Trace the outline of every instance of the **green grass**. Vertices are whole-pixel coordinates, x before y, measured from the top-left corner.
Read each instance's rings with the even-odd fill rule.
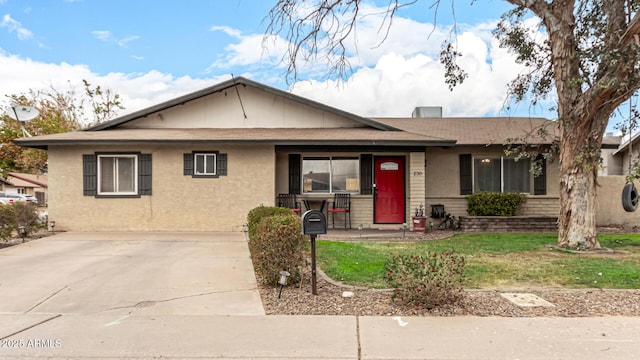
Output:
[[[640,235],[633,234],[617,235],[600,235],[600,242],[603,247],[617,250],[616,254],[576,254],[549,249],[544,245],[555,244],[557,239],[555,235],[533,234],[458,234],[451,238],[434,241],[410,242],[340,242],[318,241],[318,265],[332,278],[348,284],[378,288],[390,287],[384,279],[385,263],[395,254],[421,254],[454,250],[458,253],[464,255],[466,261],[464,286],[468,288],[548,287],[584,288],[589,287],[612,288],[640,288]]]

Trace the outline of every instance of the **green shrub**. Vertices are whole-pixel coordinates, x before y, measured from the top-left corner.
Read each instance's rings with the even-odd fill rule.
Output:
[[[249,237],[249,245],[255,270],[265,284],[277,285],[280,275],[280,271],[288,271],[291,275],[288,281],[293,284],[299,282],[301,277],[301,269],[304,265],[305,253],[304,237],[301,233],[300,217],[288,210],[286,214],[280,214],[264,217],[260,220],[255,228],[254,235]]]
[[[33,203],[23,202],[17,202],[13,204],[15,210],[16,222],[16,229],[20,226],[24,226],[26,231],[27,236],[42,226],[38,214],[37,209],[37,205]]]
[[[13,205],[4,204],[0,204],[0,240],[6,240],[10,238],[13,232],[16,228],[16,214],[15,209]]]
[[[32,203],[22,202],[16,202],[12,205],[0,204],[0,240],[6,240],[12,237],[13,233],[16,232],[19,226],[24,226],[26,231],[27,236],[42,226],[38,214],[36,205]]]
[[[463,294],[462,283],[465,263],[464,258],[452,252],[428,253],[424,255],[394,255],[391,260],[387,262],[385,278],[395,287],[393,299],[397,299],[406,305],[428,309],[447,304],[453,304],[462,298]]]
[[[258,225],[261,220],[269,216],[280,214],[291,214],[293,213],[291,209],[276,207],[267,207],[262,205],[249,211],[247,218],[247,223],[249,238],[255,238],[255,233]]]
[[[526,202],[527,198],[525,194],[512,192],[510,193],[486,192],[479,192],[472,195],[467,196],[468,212],[469,216],[514,216],[519,214],[522,206]]]

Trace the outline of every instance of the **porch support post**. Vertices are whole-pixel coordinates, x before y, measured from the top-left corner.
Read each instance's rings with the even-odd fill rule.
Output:
[[[410,229],[413,230],[413,222],[411,217],[415,215],[415,209],[422,204],[425,209],[425,214],[427,214],[425,199],[426,180],[425,167],[425,151],[421,152],[411,152],[409,158],[409,171],[408,175],[409,177],[407,193],[409,194],[407,221],[410,225]]]

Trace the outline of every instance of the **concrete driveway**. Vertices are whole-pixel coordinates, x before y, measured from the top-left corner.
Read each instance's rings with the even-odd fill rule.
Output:
[[[247,244],[242,233],[102,233],[63,233],[0,250],[0,314],[105,315],[265,315],[257,288]]]

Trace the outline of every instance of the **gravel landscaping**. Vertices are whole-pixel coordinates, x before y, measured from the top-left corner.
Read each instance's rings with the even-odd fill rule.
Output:
[[[462,300],[458,303],[429,310],[408,308],[392,301],[392,293],[388,291],[357,289],[335,285],[318,275],[317,283],[318,295],[312,295],[308,273],[302,286],[288,286],[284,288],[279,299],[279,288],[261,286],[259,288],[265,312],[270,315],[350,315],[373,316],[456,316],[463,315],[517,317],[535,317],[539,316],[558,317],[577,317],[619,315],[632,316],[640,316],[640,290],[568,289],[518,289],[486,290],[467,290]],[[553,304],[553,307],[522,307],[514,304],[500,295],[504,292],[515,293],[532,293]],[[353,297],[343,297],[344,291],[353,293]]]
[[[516,317],[578,317],[620,315],[631,316],[640,316],[640,289],[624,290],[540,288],[466,290],[463,298],[459,303],[429,310],[409,308],[393,301],[391,291],[357,289],[335,282],[319,271],[317,282],[318,295],[311,295],[310,269],[307,270],[301,286],[297,285],[284,287],[278,299],[279,288],[258,285],[265,311],[269,315],[351,315],[374,316],[457,316],[462,315]],[[406,232],[405,237],[384,235],[377,239],[373,233],[364,235],[368,241],[428,240],[452,236],[449,232],[420,233],[420,234]],[[551,307],[543,306],[521,307],[504,298],[500,293],[527,293],[534,294],[551,303]],[[347,233],[335,233],[328,235],[320,235],[322,239],[333,240],[344,239]],[[347,239],[353,241],[361,240],[361,235],[357,233],[349,233]],[[353,293],[353,297],[343,297],[344,291]]]

